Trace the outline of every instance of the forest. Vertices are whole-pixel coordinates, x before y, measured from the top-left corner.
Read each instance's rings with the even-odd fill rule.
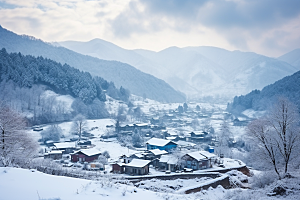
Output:
[[[8,53],[4,48],[0,50],[0,75],[0,86],[1,90],[0,99],[14,109],[20,112],[29,112],[29,119],[32,124],[46,123],[60,121],[68,120],[79,114],[83,114],[89,118],[100,118],[107,117],[108,113],[105,108],[106,95],[118,100],[128,102],[130,92],[121,86],[120,89],[116,88],[113,82],[109,82],[98,76],[93,77],[90,73],[81,71],[66,64],[62,64],[42,57],[36,57],[28,55],[25,56],[20,53]],[[58,101],[52,96],[43,95],[46,90],[50,90],[62,95],[70,95],[75,98],[72,105],[73,111],[69,113],[65,108],[64,103]]]

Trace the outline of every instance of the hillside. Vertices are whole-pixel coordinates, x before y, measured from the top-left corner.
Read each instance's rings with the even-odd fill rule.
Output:
[[[283,55],[277,58],[280,59],[278,60],[284,61],[298,68],[299,70],[300,66],[300,49],[296,49]]]
[[[261,110],[266,110],[277,98],[282,96],[288,98],[292,102],[300,109],[300,102],[299,98],[300,92],[299,90],[300,86],[300,70],[292,75],[284,78],[272,84],[265,87],[261,90],[255,90],[243,96],[236,96],[231,104],[228,105],[227,109],[232,112],[236,113],[240,113],[246,109]]]
[[[184,47],[186,48],[170,47],[158,52],[140,49],[136,50],[126,50],[114,44],[99,39],[95,39],[88,42],[77,42],[73,41],[61,42],[59,44],[65,47],[80,53],[97,57],[102,59],[115,60],[127,63],[144,72],[149,73],[164,80],[174,88],[190,96],[206,96],[210,95],[228,97],[232,98],[233,96],[247,93],[254,89],[261,89],[265,86],[274,82],[286,76],[296,72],[298,68],[287,63],[286,62],[249,52],[229,51],[220,48],[204,46],[198,47]]]
[[[42,56],[63,64],[65,63],[80,70],[89,72],[94,76],[99,76],[109,81],[113,81],[117,88],[123,86],[123,87],[129,89],[134,95],[145,96],[148,98],[163,102],[181,102],[185,101],[185,96],[173,89],[173,88],[163,81],[153,76],[142,72],[127,64],[115,61],[111,61],[101,60],[97,58],[82,55],[62,47],[57,47],[29,36],[21,36],[0,27],[0,48],[5,48],[9,52],[20,52],[25,55]]]

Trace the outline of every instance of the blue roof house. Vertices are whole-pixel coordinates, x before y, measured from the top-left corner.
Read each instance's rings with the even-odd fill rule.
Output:
[[[161,139],[157,138],[152,138],[146,142],[147,148],[147,150],[151,150],[155,149],[164,150],[168,152],[172,151],[171,150],[176,148],[177,146],[178,145],[174,142],[170,140]]]

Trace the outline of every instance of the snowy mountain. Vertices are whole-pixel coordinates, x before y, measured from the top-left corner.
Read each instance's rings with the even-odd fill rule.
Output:
[[[185,101],[184,95],[176,91],[169,85],[165,82],[151,75],[145,73],[127,64],[115,61],[108,61],[88,56],[85,56],[65,48],[55,46],[29,36],[21,36],[7,30],[0,26],[0,48],[5,48],[9,52],[20,52],[25,55],[42,56],[63,64],[65,63],[80,70],[89,72],[93,75],[102,77],[109,81],[113,81],[116,87],[123,87],[130,90],[131,93],[140,96],[145,96],[148,98],[163,102],[181,102]]]
[[[278,60],[284,61],[298,68],[299,70],[300,66],[300,49],[296,49],[283,55],[277,58],[280,59]]]
[[[184,47],[186,48],[171,47],[158,52],[140,49],[136,50],[127,50],[100,39],[96,39],[88,42],[76,42],[72,41],[64,42],[60,42],[59,44],[76,52],[104,59],[112,60],[116,60],[130,64],[140,70],[151,74],[164,80],[176,89],[190,96],[200,96],[215,95],[232,98],[233,96],[247,93],[254,89],[261,89],[265,86],[274,82],[284,77],[296,72],[298,68],[280,60],[249,52],[229,51],[220,48],[204,46],[198,47]]]
[[[233,101],[228,107],[228,111],[235,113],[240,113],[247,109],[252,109],[256,111],[260,111],[265,110],[271,105],[280,97],[285,97],[295,104],[300,108],[300,102],[299,98],[300,92],[299,90],[300,86],[300,70],[292,75],[284,78],[272,84],[265,87],[261,90],[255,90],[246,95],[236,96]]]

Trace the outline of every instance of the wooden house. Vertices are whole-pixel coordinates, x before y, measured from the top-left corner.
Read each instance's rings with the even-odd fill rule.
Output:
[[[54,143],[54,149],[59,150],[63,152],[63,154],[67,154],[72,153],[76,150],[76,142],[65,142],[61,143]]]
[[[174,142],[170,140],[161,139],[157,138],[152,138],[146,142],[147,148],[147,150],[151,150],[155,149],[164,150],[168,152],[172,151],[171,150],[176,148],[177,146],[178,145]]]
[[[149,150],[147,153],[146,158],[150,160],[158,159],[163,155],[168,154],[168,152],[164,150],[156,149],[152,149],[154,150]]]
[[[124,168],[125,170],[125,163],[119,162],[114,163],[112,164],[112,168],[111,172],[113,173],[117,173],[121,174],[125,172]]]
[[[198,152],[191,152],[193,153],[188,153],[182,157],[184,167],[187,168],[195,170],[204,169],[209,168],[209,162],[207,158]]]
[[[44,154],[44,159],[50,159],[57,160],[62,159],[62,156],[63,152],[58,150],[53,150]]]
[[[91,162],[98,159],[99,155],[101,155],[101,152],[99,150],[95,149],[83,149],[85,150],[80,150],[75,152],[72,154],[71,155],[71,161],[74,162]]]
[[[165,171],[169,170],[167,171],[171,171],[173,172],[180,169],[180,166],[178,164],[178,158],[174,157],[176,156],[170,155],[162,155],[158,162],[157,166],[159,170]]]
[[[124,164],[124,169],[125,167],[124,173],[131,175],[147,175],[149,172],[149,165],[151,161],[149,160],[133,159],[130,163],[126,164]]]

